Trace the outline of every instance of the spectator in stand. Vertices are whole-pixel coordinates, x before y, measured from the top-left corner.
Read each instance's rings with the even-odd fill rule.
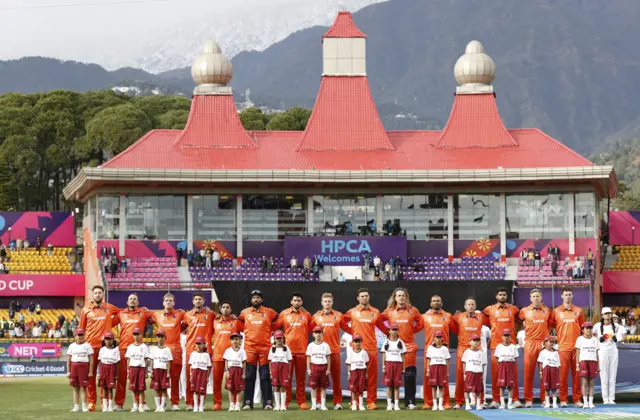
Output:
[[[527,260],[528,254],[526,249],[523,249],[520,254],[520,259],[521,257],[522,262],[526,262]]]
[[[202,250],[200,250],[195,256],[195,263],[196,267],[202,267],[203,265],[203,257],[202,255],[204,251]]]
[[[628,312],[626,325],[625,327],[627,331],[627,335],[636,335],[637,331],[637,324],[634,312],[635,311],[631,310]]]
[[[218,267],[220,265],[221,255],[217,248],[214,248],[212,256],[212,262],[214,267]]]
[[[14,329],[15,337],[18,338],[23,338],[24,336],[24,332],[23,323],[19,322],[15,324]]]
[[[127,270],[127,259],[123,257],[120,261],[120,270],[122,274],[126,274]]]
[[[5,337],[5,331],[2,329],[0,329],[0,339],[4,339]]]
[[[40,236],[37,236],[35,243],[35,246],[36,250],[38,253],[39,255],[42,245],[42,241]]]
[[[0,274],[4,274],[6,270],[5,269],[4,263],[0,262]]]
[[[293,257],[290,260],[290,267],[295,270],[296,268],[297,270],[298,263],[297,258],[295,256],[291,256]]]
[[[115,248],[112,244],[109,248],[109,256],[114,257],[115,257],[117,253]]]
[[[552,276],[557,276],[558,263],[556,259],[554,258],[551,263]]]
[[[23,323],[25,322],[25,316],[23,312],[18,312],[18,322]]]
[[[319,277],[320,272],[319,274],[321,268],[321,264],[318,258],[315,258],[312,267],[314,276],[317,280]]]
[[[539,250],[537,249],[535,249],[534,254],[535,265],[538,269],[540,267],[541,263],[541,255]]]
[[[181,266],[183,255],[183,251],[179,244],[176,249],[176,253],[177,265],[179,267]]]
[[[309,256],[306,256],[303,262],[303,267],[305,272],[305,276],[307,276],[310,274],[313,267],[313,264]]]
[[[272,273],[276,272],[275,271],[275,261],[273,256],[271,256],[268,261],[269,272]]]
[[[36,315],[40,315],[41,311],[41,306],[39,302],[37,302],[35,306],[35,313]]]
[[[212,254],[210,249],[207,249],[205,257],[205,264],[207,269],[211,269],[212,267]]]
[[[114,256],[111,257],[110,268],[111,278],[114,279],[116,278],[116,274],[118,270],[119,262],[118,264],[118,259]]]
[[[337,280],[339,282],[345,282],[346,280],[344,275],[342,274],[344,273],[340,273],[340,274]]]
[[[28,242],[28,238],[25,238],[23,242],[23,248],[26,252],[27,251],[30,245],[29,240]]]
[[[19,236],[16,240],[15,246],[17,250],[18,251],[22,251],[23,247],[23,241]]]
[[[29,305],[28,306],[28,310],[31,315],[33,315],[35,311],[35,304],[31,301]]]
[[[534,266],[535,264],[535,255],[533,249],[529,249],[527,254],[529,265],[530,266]]]
[[[104,244],[101,248],[101,258],[104,259],[106,258],[108,254],[108,250],[106,246]]]
[[[52,242],[49,242],[47,246],[47,254],[50,258],[53,255],[54,247]]]
[[[40,325],[38,324],[36,324],[32,327],[31,334],[33,338],[41,338],[42,334],[42,329]]]
[[[269,265],[266,256],[263,256],[261,262],[261,266],[263,274],[264,272],[265,274],[268,270]]]
[[[8,314],[9,318],[12,319],[15,317],[15,310],[11,308],[10,307]]]
[[[9,244],[11,250],[13,253],[16,249],[16,240],[14,239],[12,239]]]
[[[194,263],[194,255],[192,250],[189,250],[187,254],[187,259],[188,265],[189,267],[193,267]]]
[[[377,267],[380,269],[381,268],[381,264],[382,262],[379,256],[377,255],[376,255],[373,260],[374,268]]]
[[[22,309],[22,307],[19,301],[16,301],[15,307],[15,311],[18,313],[20,313]]]
[[[58,316],[57,320],[58,318],[58,322],[61,326],[63,324],[65,320],[65,316],[62,313]]]
[[[3,262],[5,261],[7,255],[7,251],[5,245],[2,245],[0,248],[0,261]]]

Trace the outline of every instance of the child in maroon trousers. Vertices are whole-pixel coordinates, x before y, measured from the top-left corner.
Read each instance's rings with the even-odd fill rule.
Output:
[[[232,346],[224,351],[223,358],[225,362],[226,382],[225,388],[227,389],[230,403],[229,411],[241,411],[239,393],[245,389],[246,363],[247,358],[245,350],[241,348],[241,342],[242,338],[239,333],[233,333],[230,337]]]
[[[537,360],[539,366],[541,385],[547,392],[545,396],[545,402],[542,408],[558,408],[557,400],[560,384],[560,367],[561,363],[559,355],[554,347],[555,337],[551,336],[545,337],[544,348],[540,353]],[[551,393],[553,405],[550,404],[549,399]]]
[[[158,329],[156,333],[157,344],[158,345],[151,350],[152,368],[152,375],[151,388],[156,391],[155,401],[156,405],[156,412],[164,412],[167,396],[168,395],[167,391],[170,387],[170,380],[168,371],[173,358],[171,350],[165,345],[166,334],[164,330]]]
[[[309,378],[309,384],[312,391],[311,396],[316,396],[319,389],[321,403],[320,410],[326,411],[326,389],[329,385],[330,367],[331,361],[329,357],[331,353],[329,345],[323,341],[323,328],[318,326],[313,329],[313,335],[314,341],[309,344],[306,351],[307,359],[307,367]],[[316,398],[312,398],[312,405],[311,410],[318,410]]]
[[[519,356],[518,349],[511,341],[511,329],[503,329],[502,343],[497,345],[494,353],[494,357],[498,362],[498,377],[497,384],[500,388],[500,409],[513,409],[513,388],[515,385],[516,371],[517,367],[516,360]],[[508,391],[508,404],[505,408],[504,395],[505,387]]]
[[[275,343],[272,347],[269,353],[268,358],[270,365],[271,380],[273,388],[275,405],[273,411],[286,411],[286,388],[289,384],[289,364],[292,359],[292,355],[290,351],[284,343],[284,334],[282,330],[276,330],[274,333],[274,339]]]
[[[127,359],[127,368],[129,383],[129,390],[133,392],[134,401],[131,412],[144,412],[144,392],[146,389],[146,383],[148,367],[148,363],[150,355],[147,345],[142,342],[142,330],[137,327],[133,329],[134,343],[128,347],[124,357]]]
[[[406,351],[406,345],[399,339],[398,332],[398,327],[397,323],[391,323],[389,327],[389,335],[382,345],[381,350],[383,357],[383,371],[384,377],[383,381],[387,387],[387,411],[400,411],[399,402],[400,387],[402,386],[402,376],[404,372],[404,358]]]
[[[199,336],[196,339],[196,351],[191,354],[188,363],[191,367],[191,388],[194,395],[194,403],[193,412],[204,412],[204,401],[206,396],[208,380],[212,365],[210,355],[206,352],[205,345],[205,341],[203,337]]]
[[[577,370],[581,378],[581,382],[584,401],[584,408],[591,409],[596,408],[593,402],[594,392],[594,385],[595,379],[599,373],[599,351],[600,347],[598,338],[593,335],[593,325],[589,322],[585,322],[582,326],[582,336],[578,337],[575,346],[576,352]]]
[[[362,411],[366,410],[363,400],[363,394],[366,388],[366,381],[367,367],[369,360],[368,353],[362,350],[362,337],[358,335],[354,335],[352,340],[353,348],[347,350],[347,357],[346,361],[348,376],[348,386],[351,393],[351,407],[352,411],[360,410]]]
[[[462,359],[463,365],[463,369],[465,373],[465,392],[466,410],[471,410],[471,403],[476,402],[476,410],[483,410],[481,396],[484,390],[483,375],[484,365],[486,365],[486,360],[480,346],[480,337],[475,334],[470,337],[470,348],[464,351]]]
[[[97,371],[98,386],[102,389],[103,403],[102,412],[113,412],[114,403],[113,398],[114,391],[118,378],[118,364],[121,362],[120,357],[120,352],[118,347],[111,332],[104,333],[103,344],[98,356],[99,364]]]
[[[88,412],[87,397],[86,391],[88,384],[88,378],[92,376],[93,368],[93,350],[91,346],[85,342],[85,330],[78,328],[75,333],[76,335],[76,341],[70,345],[67,354],[67,375],[70,384],[73,388],[74,407],[70,412]],[[80,408],[80,399],[82,402],[82,411]]]
[[[434,400],[432,411],[440,410],[444,412],[444,387],[448,386],[449,370],[449,366],[451,357],[448,349],[443,343],[443,333],[437,330],[434,334],[434,343],[426,349],[426,369],[428,381],[428,385],[432,387],[432,393]]]

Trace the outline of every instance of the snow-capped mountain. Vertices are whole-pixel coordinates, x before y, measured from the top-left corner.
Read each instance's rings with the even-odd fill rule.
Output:
[[[203,16],[173,26],[159,34],[154,34],[153,39],[145,43],[141,50],[126,55],[134,59],[127,58],[118,63],[114,63],[116,67],[129,67],[140,68],[152,73],[156,73],[184,67],[191,66],[193,60],[201,51],[205,41],[214,38],[220,45],[224,54],[231,58],[240,52],[254,50],[261,51],[282,40],[294,32],[317,25],[331,25],[338,11],[349,11],[354,12],[366,6],[388,0],[293,0],[287,4],[276,6],[262,5],[247,9],[224,12],[217,16]]]

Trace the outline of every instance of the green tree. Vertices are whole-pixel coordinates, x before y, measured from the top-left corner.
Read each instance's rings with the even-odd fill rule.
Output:
[[[295,107],[283,112],[275,114],[267,125],[267,130],[303,131],[304,131],[311,114],[311,110],[305,109],[298,107]]]
[[[154,127],[161,129],[177,129],[182,130],[185,126],[188,119],[189,114],[189,110],[171,110],[159,116],[157,125]]]
[[[178,96],[173,96],[156,95],[152,96],[143,96],[132,98],[131,104],[145,112],[152,122],[154,128],[160,128],[160,118],[168,112],[180,110],[185,111],[187,116],[191,106],[191,100]]]
[[[266,129],[266,127],[270,120],[271,116],[263,113],[260,109],[256,108],[249,108],[239,113],[239,117],[242,123],[245,130],[257,131],[261,131]]]

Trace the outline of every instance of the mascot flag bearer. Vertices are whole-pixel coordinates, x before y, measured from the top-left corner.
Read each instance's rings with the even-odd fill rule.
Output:
[[[599,339],[600,345],[599,349],[600,373],[603,402],[604,405],[615,404],[615,392],[618,363],[619,358],[618,353],[617,342],[622,342],[625,337],[625,328],[621,325],[614,322],[612,318],[612,310],[608,307],[603,307],[602,312],[603,320],[594,326],[594,335]]]

